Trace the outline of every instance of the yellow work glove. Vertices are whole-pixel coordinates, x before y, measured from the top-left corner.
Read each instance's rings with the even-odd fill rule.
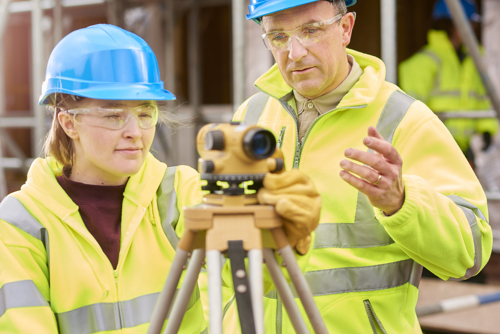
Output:
[[[295,247],[298,253],[302,255],[306,254],[310,246],[311,240],[311,233],[318,225],[320,216],[321,204],[321,198],[310,178],[305,174],[296,169],[278,174],[267,174],[263,181],[264,187],[259,190],[257,196],[260,204],[274,205],[277,213],[283,218],[284,226],[284,230],[290,243],[291,247]]]

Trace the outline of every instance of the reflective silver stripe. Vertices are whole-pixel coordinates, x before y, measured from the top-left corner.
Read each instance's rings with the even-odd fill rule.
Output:
[[[98,303],[82,307],[69,311],[60,313],[56,313],[61,334],[86,334],[104,331],[119,330],[125,328],[130,328],[150,322],[151,317],[160,292],[137,297],[130,300],[113,303]],[[187,307],[189,309],[195,305],[200,298],[200,293],[197,287],[192,295]]]
[[[400,91],[396,90],[391,95],[388,99],[385,105],[377,124],[376,128],[385,139],[387,142],[392,143],[393,136],[396,129],[406,114],[409,108],[415,99],[405,94]]]
[[[12,196],[7,196],[0,204],[0,219],[1,219],[29,234],[39,240],[43,242],[43,231],[45,228],[31,215],[20,201],[16,198]]]
[[[0,219],[5,221],[41,241],[43,244],[47,254],[48,265],[50,264],[49,245],[49,237],[46,228],[36,219],[32,215],[16,197],[10,196],[6,196],[0,204]]]
[[[455,204],[461,208],[467,218],[472,232],[474,245],[474,264],[472,267],[467,269],[465,275],[460,278],[450,278],[450,280],[457,281],[464,280],[469,278],[477,274],[481,268],[482,262],[482,235],[479,227],[477,223],[476,216],[485,221],[487,220],[481,210],[461,197],[454,195],[446,196],[451,199]]]
[[[430,57],[435,61],[436,61],[436,64],[437,62],[439,66],[441,65],[441,61],[439,57],[435,54],[432,52],[428,50],[425,50],[421,52],[421,53],[426,55]]]
[[[263,112],[267,103],[269,96],[261,92],[259,92],[250,98],[247,107],[244,119],[242,123],[248,125],[257,124],[259,119]]]
[[[423,268],[423,266],[418,263],[414,261],[413,262],[412,269],[411,271],[409,283],[417,288],[419,287],[419,284],[421,279]]]
[[[0,290],[0,317],[9,309],[14,308],[29,307],[50,306],[32,280],[24,280],[4,284]]]
[[[179,211],[177,207],[177,198],[174,186],[176,167],[168,167],[164,177],[157,192],[157,201],[160,218],[164,232],[172,246],[175,250],[177,246],[179,239],[175,231],[174,227],[177,223],[179,218]]]
[[[383,226],[378,221],[366,223],[361,222],[351,223],[323,223],[318,226],[315,231],[315,236],[314,249],[329,248],[362,248],[382,246],[394,243],[393,239],[388,234]]]
[[[469,97],[482,100],[487,99],[489,98],[487,94],[480,94],[476,92],[469,92]]]
[[[382,290],[401,286],[407,283],[414,285],[415,281],[414,277],[414,261],[410,259],[384,264],[362,267],[354,267],[330,269],[306,272],[305,276],[309,286],[314,296],[329,295],[353,292]],[[268,298],[275,299],[274,290],[265,295]],[[295,298],[298,295],[294,292]]]
[[[432,97],[439,97],[448,96],[459,97],[461,96],[461,92],[459,91],[447,91],[435,90],[437,91],[433,91],[431,94]]]
[[[430,57],[437,63],[438,67],[437,66],[438,72],[435,78],[432,92],[430,94],[432,97],[433,93],[439,92],[439,88],[441,84],[442,71],[442,67],[441,60],[437,55],[432,52],[428,50],[422,51],[422,53]],[[421,100],[427,103],[427,97],[425,100],[421,98]]]

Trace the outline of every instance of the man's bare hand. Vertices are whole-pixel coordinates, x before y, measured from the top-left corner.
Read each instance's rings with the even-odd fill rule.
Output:
[[[395,214],[402,206],[405,198],[404,185],[402,178],[402,159],[396,149],[382,137],[374,127],[369,127],[368,132],[368,136],[364,138],[363,144],[375,152],[366,152],[351,148],[346,149],[345,153],[345,157],[363,164],[363,166],[346,159],[341,160],[340,165],[343,170],[339,172],[343,180],[360,191],[367,196],[372,205],[380,209],[388,215]]]

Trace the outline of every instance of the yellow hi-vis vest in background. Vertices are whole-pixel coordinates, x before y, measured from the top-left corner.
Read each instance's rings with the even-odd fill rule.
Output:
[[[76,205],[59,185],[55,177],[63,172],[51,158],[35,160],[30,169],[27,182],[21,190],[5,198],[0,205],[0,333],[73,333],[78,334],[97,333],[146,333],[156,301],[163,287],[174,257],[177,237],[175,228],[183,224],[183,206],[198,204],[201,199],[198,173],[189,167],[168,167],[149,154],[142,169],[128,180],[123,199],[119,261],[115,271],[95,239],[85,227]],[[181,325],[180,333],[208,333],[197,287],[189,302],[188,309]]]
[[[431,110],[437,113],[441,112],[490,110],[491,105],[484,86],[472,58],[468,55],[461,63],[454,48],[445,31],[430,30],[428,34],[428,44],[419,52],[400,64],[399,69],[399,85],[409,95],[424,102]],[[477,133],[489,132],[494,136],[498,131],[498,121],[494,119],[446,119],[445,123],[463,152],[468,149],[471,136]]]
[[[323,205],[320,224],[316,230],[314,243],[305,274],[317,304],[330,333],[422,333],[415,313],[421,264],[443,279],[465,279],[476,274],[488,261],[492,247],[491,229],[487,221],[487,209],[485,195],[474,173],[450,134],[432,111],[423,104],[400,92],[396,86],[385,81],[385,66],[379,59],[348,49],[363,70],[363,74],[355,85],[344,97],[336,108],[318,117],[308,129],[304,142],[298,142],[297,112],[292,90],[283,79],[276,64],[254,83],[262,92],[244,102],[233,118],[248,123],[257,123],[272,130],[277,136],[278,145],[282,147],[287,169],[298,168],[312,179],[321,195]],[[405,200],[403,208],[388,218],[379,210],[370,205],[366,197],[341,179],[339,163],[348,147],[366,150],[362,142],[369,126],[376,126],[388,141],[394,145],[403,159],[403,179],[405,187]],[[266,333],[295,333],[277,292],[272,289],[265,296],[265,319]],[[224,321],[226,330],[231,333],[239,333],[234,302],[227,306]]]

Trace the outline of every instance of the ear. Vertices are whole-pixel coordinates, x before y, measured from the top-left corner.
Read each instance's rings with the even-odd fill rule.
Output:
[[[355,15],[351,12],[349,12],[343,16],[341,23],[342,28],[343,32],[342,35],[342,42],[344,47],[348,46],[350,42],[355,21]]]
[[[76,139],[80,136],[78,136],[78,132],[75,126],[75,122],[73,116],[63,111],[60,111],[57,116],[59,123],[62,128],[67,135],[72,139]]]

